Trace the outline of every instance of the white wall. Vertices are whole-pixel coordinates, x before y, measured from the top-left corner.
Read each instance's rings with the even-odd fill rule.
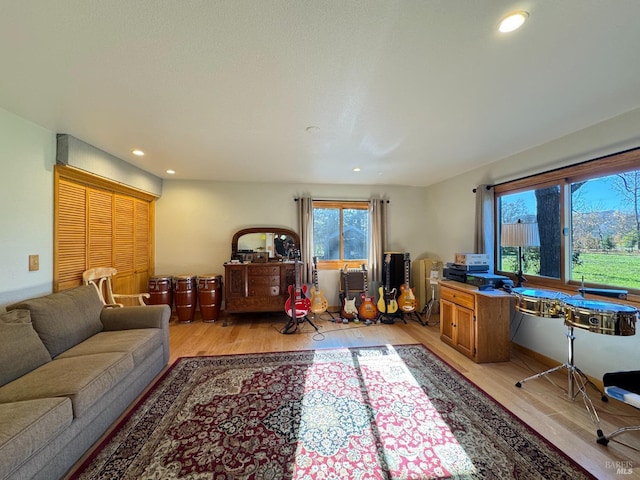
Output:
[[[472,229],[475,222],[475,195],[471,190],[481,183],[494,184],[595,158],[640,146],[640,109],[635,109],[623,115],[581,131],[466,173],[427,188],[424,216],[429,219],[432,226],[425,237],[426,244],[446,261],[452,261],[455,252],[473,251],[473,240]],[[640,324],[637,324],[638,335],[628,337],[615,337],[580,331],[575,332],[575,360],[578,367],[588,374],[598,379],[608,371],[640,368]],[[568,356],[567,329],[561,319],[544,319],[516,313],[512,321],[512,335],[518,331],[513,341],[559,362],[566,362]]]
[[[305,193],[317,198],[367,200],[373,195],[389,198],[389,250],[408,251],[414,259],[429,249],[424,237],[429,223],[421,216],[421,207],[424,203],[424,189],[408,187],[277,184],[241,183],[165,180],[163,187],[163,194],[156,204],[156,250],[155,255],[156,273],[161,275],[202,274],[224,274],[223,263],[229,260],[231,255],[231,241],[235,232],[241,229],[256,226],[273,226],[289,228],[298,232],[295,198]],[[330,304],[338,306],[338,272],[320,271],[319,284]]]
[[[2,173],[0,177],[0,309],[4,310],[4,306],[18,300],[51,292],[53,273],[53,168],[55,161],[55,134],[8,112],[0,108],[0,166]],[[32,254],[39,254],[40,270],[28,272],[28,257]]]
[[[185,181],[165,181],[156,212],[156,272],[170,274],[222,273],[222,263],[229,258],[231,237],[237,229],[257,225],[277,225],[297,230],[294,197],[304,193],[323,198],[367,199],[374,194],[390,198],[389,249],[410,252],[413,259],[427,256],[450,262],[456,252],[471,251],[473,247],[474,201],[473,187],[481,183],[495,183],[586,160],[640,145],[640,108],[630,112],[577,133],[461,175],[425,189],[387,186],[279,185]],[[0,309],[14,301],[50,292],[52,288],[53,208],[53,170],[56,140],[55,134],[4,110],[0,109],[0,263]],[[576,363],[588,374],[599,378],[606,370],[640,368],[640,334],[630,337],[613,337],[576,331]],[[565,362],[567,352],[566,329],[560,320],[524,316],[517,331],[516,342],[560,362]],[[40,271],[28,272],[29,254],[40,254]],[[337,273],[322,272],[320,284],[337,285]],[[520,318],[515,315],[511,332],[515,331]],[[337,287],[335,296],[329,303],[337,304]]]

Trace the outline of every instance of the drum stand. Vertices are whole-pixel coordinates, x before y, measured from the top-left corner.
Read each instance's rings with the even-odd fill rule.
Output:
[[[518,382],[514,385],[520,389],[525,381],[536,379],[561,369],[566,368],[568,372],[568,389],[567,394],[569,399],[573,401],[576,397],[575,387],[577,387],[582,396],[585,407],[595,425],[596,425],[598,437],[602,437],[603,435],[600,425],[600,421],[592,401],[588,396],[586,390],[586,384],[591,385],[594,389],[600,393],[602,401],[606,402],[608,399],[588,377],[574,364],[574,349],[573,345],[575,338],[573,331],[574,326],[568,326],[568,331],[565,335],[568,340],[568,359],[566,363],[537,374],[530,376]]]

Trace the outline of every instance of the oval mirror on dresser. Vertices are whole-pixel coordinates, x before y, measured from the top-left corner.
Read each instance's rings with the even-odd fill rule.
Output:
[[[233,235],[231,249],[231,260],[225,264],[225,312],[230,313],[259,312],[284,312],[284,305],[289,295],[287,286],[295,284],[295,268],[293,252],[300,250],[300,241],[297,233],[289,229],[276,227],[253,227],[240,230]]]

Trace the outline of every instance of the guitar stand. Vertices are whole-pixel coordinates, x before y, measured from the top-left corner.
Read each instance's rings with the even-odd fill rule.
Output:
[[[401,319],[406,325],[407,323],[403,314],[400,310],[395,311],[397,312],[391,313],[383,312],[379,312],[378,316],[377,321],[384,324],[391,324],[395,323],[394,319],[397,318]]]
[[[581,394],[585,407],[596,427],[598,438],[602,437],[603,433],[600,427],[600,421],[592,401],[588,396],[586,390],[586,385],[591,385],[601,396],[603,403],[609,400],[601,390],[592,382],[588,378],[574,363],[574,350],[573,345],[575,338],[573,334],[573,326],[568,326],[568,331],[565,335],[568,340],[568,359],[566,363],[531,376],[517,382],[514,386],[521,388],[526,381],[536,379],[561,369],[566,368],[568,373],[568,386],[567,395],[570,400],[575,400],[578,392],[575,392],[576,385]]]
[[[427,326],[428,324],[429,323],[425,323],[419,313],[415,310],[411,311],[413,312],[407,312],[407,313],[411,318],[414,314],[417,320],[419,324],[423,326]],[[403,321],[404,319],[404,314],[403,316]]]
[[[304,323],[305,321],[311,325],[318,334],[320,329],[308,318],[308,314],[300,317],[296,318],[288,316],[287,322],[281,333],[286,334],[291,334],[296,333],[298,324]]]
[[[327,313],[331,318],[331,320],[330,321],[335,323],[337,320],[335,316],[328,310],[325,310],[325,311],[321,313]],[[316,315],[314,313],[314,319]]]
[[[431,279],[431,297],[425,305],[420,313],[424,317],[419,317],[421,325],[426,326],[430,326],[429,321],[435,301],[435,287],[436,283]],[[437,325],[437,321],[436,323],[433,325]]]

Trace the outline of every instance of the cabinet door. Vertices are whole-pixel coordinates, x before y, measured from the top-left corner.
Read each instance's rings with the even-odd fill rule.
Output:
[[[238,298],[246,296],[246,274],[247,268],[243,265],[232,265],[225,266],[226,274],[225,284],[227,288],[226,295],[227,293],[227,298]]]
[[[440,326],[441,340],[450,345],[455,346],[454,335],[454,326],[456,305],[448,300],[441,299],[440,306]]]
[[[475,355],[475,346],[474,311],[464,307],[455,306],[454,324],[455,326],[455,346],[460,352],[473,359]]]

